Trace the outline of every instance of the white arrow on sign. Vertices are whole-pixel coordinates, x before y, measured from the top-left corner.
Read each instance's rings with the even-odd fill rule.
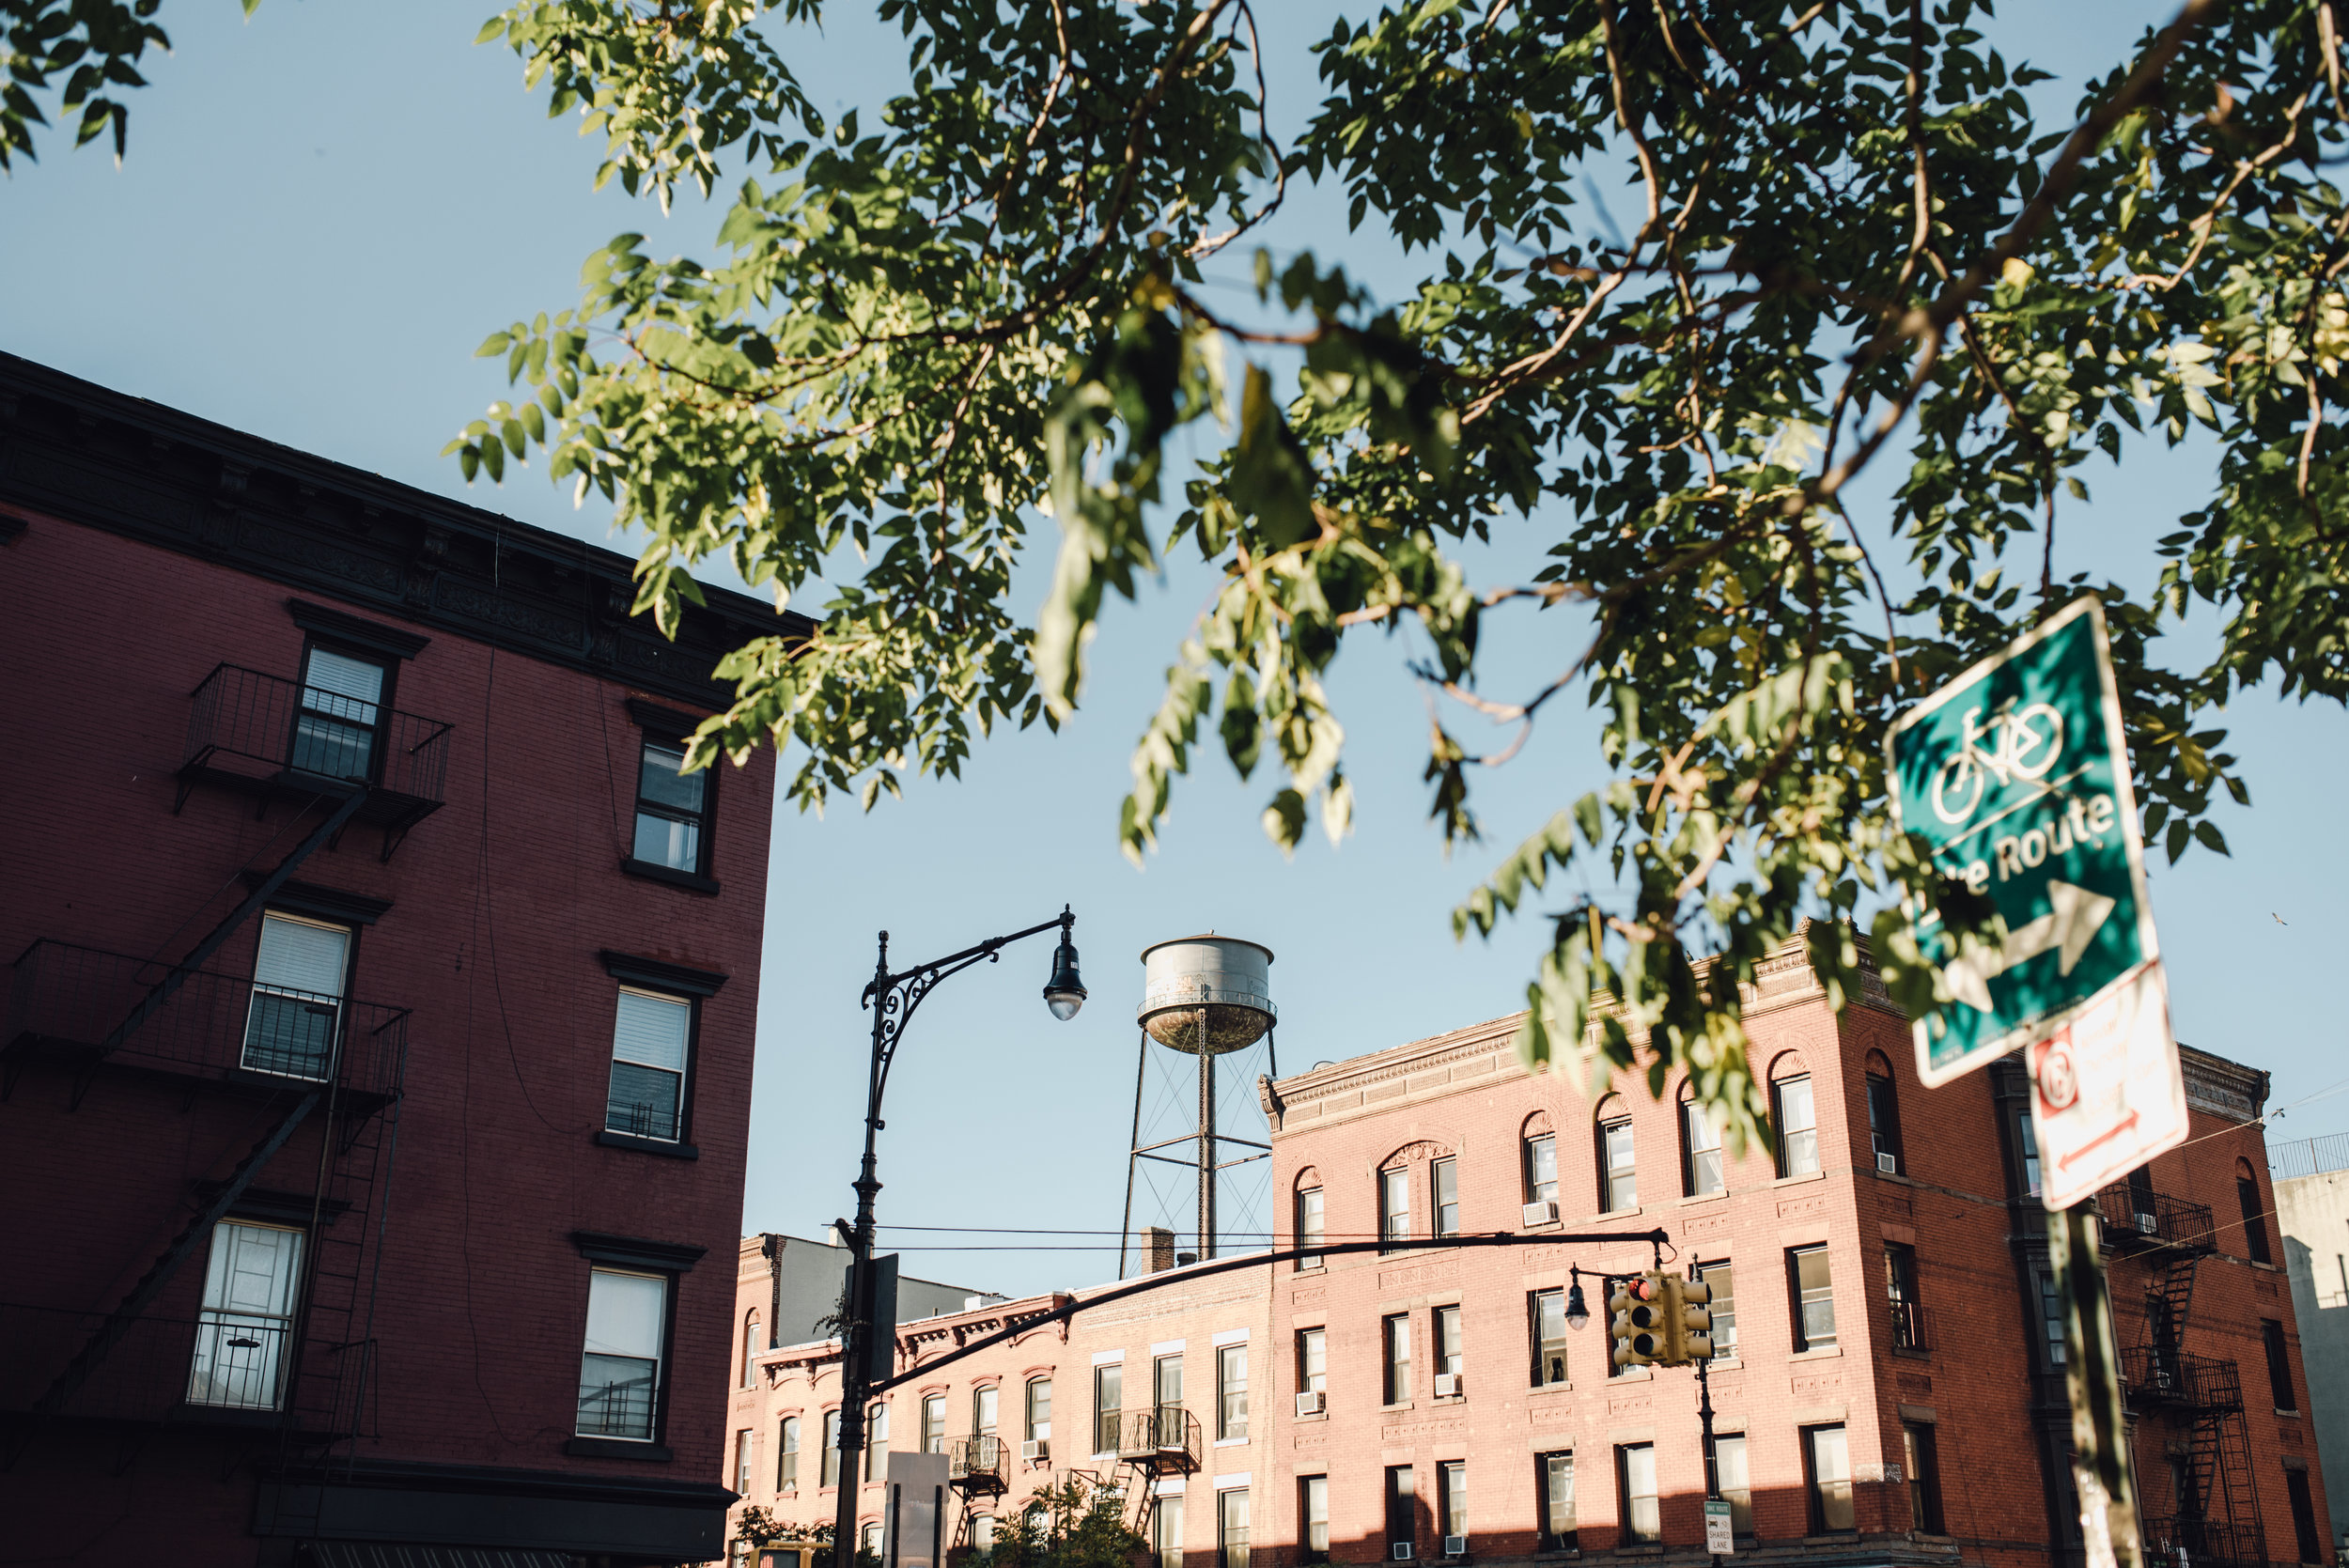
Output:
[[[1943,969],[1953,998],[1987,1014],[1994,1005],[1986,985],[1990,978],[2015,965],[2052,949],[2060,950],[2061,973],[2068,976],[2086,951],[2088,944],[2117,904],[2115,899],[2053,877],[2047,885],[2051,911],[2009,931],[2001,948],[1996,954],[1978,950],[1952,962]]]

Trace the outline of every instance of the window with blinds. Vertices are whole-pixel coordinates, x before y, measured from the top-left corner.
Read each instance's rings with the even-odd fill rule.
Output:
[[[668,1281],[662,1277],[599,1267],[592,1270],[576,1427],[578,1436],[645,1441],[653,1440],[665,1324]]]
[[[249,1071],[312,1079],[327,1078],[333,1066],[350,939],[349,929],[274,912],[263,916],[241,1065]]]
[[[680,1140],[683,1091],[692,1024],[692,1002],[623,986],[618,993],[607,1110],[607,1131],[669,1142]]]
[[[365,781],[372,777],[386,674],[383,665],[314,646],[307,651],[289,760],[292,769],[340,779]]]
[[[280,1409],[285,1372],[291,1360],[288,1342],[299,1281],[303,1234],[294,1228],[225,1219],[213,1231],[186,1400],[191,1405],[250,1410]]]

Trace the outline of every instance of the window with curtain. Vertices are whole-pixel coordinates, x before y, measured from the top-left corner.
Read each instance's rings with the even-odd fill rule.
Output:
[[[1156,1357],[1153,1366],[1154,1405],[1162,1411],[1181,1411],[1185,1405],[1184,1374],[1183,1357],[1179,1354]]]
[[[946,1397],[942,1392],[925,1396],[922,1401],[921,1452],[927,1453],[941,1453],[945,1452]]]
[[[190,1405],[248,1410],[277,1410],[283,1403],[285,1375],[291,1363],[290,1334],[300,1279],[305,1234],[297,1228],[234,1219],[217,1221],[212,1231],[185,1399]]]
[[[1096,1454],[1113,1454],[1119,1445],[1119,1424],[1122,1414],[1122,1363],[1109,1363],[1095,1367],[1093,1374],[1096,1435],[1094,1448]]]
[[[1218,1438],[1227,1440],[1245,1439],[1248,1436],[1248,1346],[1243,1343],[1217,1347],[1218,1408]]]
[[[747,1390],[754,1387],[756,1371],[754,1358],[764,1346],[759,1343],[760,1313],[754,1310],[746,1314],[742,1332],[739,1387]]]
[[[1465,1461],[1440,1461],[1437,1467],[1439,1534],[1445,1536],[1465,1536],[1468,1532],[1468,1507]]]
[[[1326,1330],[1320,1327],[1299,1330],[1297,1337],[1299,1386],[1301,1391],[1326,1393]]]
[[[1856,1529],[1851,1480],[1844,1426],[1834,1425],[1801,1428],[1810,1505],[1812,1534],[1848,1531]]]
[[[1409,1175],[1408,1167],[1380,1172],[1378,1178],[1381,1240],[1408,1239],[1411,1235]]]
[[[1440,1374],[1460,1375],[1464,1371],[1462,1308],[1455,1304],[1437,1307],[1433,1312],[1435,1372]]]
[[[1539,1388],[1567,1383],[1567,1333],[1563,1289],[1532,1291],[1528,1296],[1529,1330],[1532,1343],[1532,1387]]]
[[[1330,1553],[1328,1478],[1324,1475],[1299,1477],[1300,1532],[1305,1562],[1325,1562]]]
[[[1445,1157],[1432,1160],[1430,1166],[1434,1224],[1433,1234],[1439,1237],[1457,1235],[1459,1228],[1459,1209],[1456,1158]]]
[[[1384,1374],[1384,1404],[1396,1405],[1410,1401],[1412,1393],[1411,1372],[1410,1323],[1408,1313],[1390,1314],[1382,1319],[1382,1338]]]
[[[1153,1543],[1159,1568],[1183,1568],[1184,1499],[1180,1494],[1157,1498],[1153,1519]]]
[[[1296,1245],[1300,1250],[1315,1248],[1322,1243],[1324,1235],[1324,1191],[1319,1186],[1299,1189],[1296,1198]],[[1300,1271],[1323,1266],[1324,1260],[1319,1255],[1304,1255],[1296,1260],[1295,1268]]]
[[[995,1542],[995,1518],[989,1514],[978,1514],[972,1517],[970,1535],[973,1556],[976,1560],[984,1562],[991,1559]]]
[[[1725,1190],[1722,1150],[1717,1117],[1688,1095],[1685,1088],[1680,1105],[1685,1153],[1684,1172],[1687,1196],[1706,1196]]]
[[[669,1282],[665,1277],[597,1266],[591,1270],[587,1319],[575,1431],[578,1436],[650,1442],[654,1439]]]
[[[1602,1209],[1608,1212],[1630,1210],[1639,1204],[1633,1125],[1627,1116],[1602,1121],[1598,1126]]]
[[[1828,1249],[1823,1245],[1793,1250],[1788,1252],[1789,1275],[1796,1304],[1796,1348],[1797,1352],[1828,1347],[1838,1343]]]
[[[1535,1461],[1542,1549],[1569,1550],[1577,1546],[1577,1525],[1574,1456],[1570,1451],[1537,1455]]]
[[[824,1413],[821,1428],[821,1447],[819,1456],[819,1485],[825,1487],[837,1486],[839,1480],[839,1465],[840,1412],[834,1410]]]
[[[1735,1272],[1731,1262],[1725,1261],[1699,1265],[1699,1279],[1711,1288],[1712,1337],[1714,1359],[1729,1359],[1737,1358],[1737,1328]]]
[[[241,1063],[245,1070],[313,1080],[326,1079],[333,1072],[351,939],[349,928],[270,910],[262,918]]]
[[[797,1416],[785,1418],[779,1424],[778,1459],[776,1489],[779,1494],[796,1494],[798,1487],[798,1472],[801,1434],[801,1419]]]
[[[1813,1090],[1812,1079],[1807,1075],[1781,1079],[1772,1086],[1773,1116],[1778,1131],[1778,1166],[1780,1177],[1812,1173],[1820,1170]]]
[[[1527,1203],[1557,1201],[1558,1196],[1558,1172],[1554,1133],[1545,1132],[1525,1139],[1523,1146],[1525,1189]]]
[[[1031,1441],[1050,1440],[1051,1434],[1052,1380],[1047,1376],[1030,1379],[1025,1386],[1025,1438]]]
[[[618,988],[606,1123],[607,1131],[673,1143],[681,1138],[681,1113],[693,1014],[691,1001],[623,986]]]
[[[1623,1538],[1629,1542],[1646,1544],[1661,1540],[1654,1444],[1621,1445],[1617,1450],[1622,1502]]]
[[[1730,1502],[1733,1534],[1753,1534],[1751,1501],[1747,1438],[1740,1434],[1719,1436],[1715,1438],[1715,1462],[1717,1484],[1722,1498]]]
[[[288,765],[294,770],[343,780],[371,781],[381,723],[386,668],[382,663],[312,646],[305,655],[301,696]]]
[[[632,854],[635,861],[693,875],[703,874],[706,863],[709,771],[684,772],[686,753],[683,744],[646,737],[641,752]]]
[[[1250,1493],[1244,1489],[1221,1491],[1217,1496],[1218,1514],[1218,1568],[1248,1568],[1250,1537]]]
[[[868,1483],[885,1480],[890,1439],[890,1405],[885,1401],[876,1401],[868,1407],[866,1421],[866,1439],[863,1453],[863,1480]]]
[[[745,1498],[751,1494],[754,1461],[753,1444],[754,1429],[738,1430],[736,1436],[736,1463],[735,1490]]]
[[[989,1383],[974,1389],[972,1395],[972,1429],[974,1436],[992,1436],[997,1433],[998,1387]]]

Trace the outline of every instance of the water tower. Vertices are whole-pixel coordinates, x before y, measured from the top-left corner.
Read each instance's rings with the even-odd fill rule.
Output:
[[[1119,1275],[1126,1276],[1128,1245],[1135,1234],[1135,1181],[1146,1161],[1190,1168],[1194,1172],[1196,1188],[1195,1232],[1198,1257],[1214,1257],[1219,1240],[1218,1192],[1221,1171],[1269,1157],[1268,1143],[1228,1136],[1219,1129],[1218,1061],[1264,1041],[1265,1073],[1277,1077],[1272,1040],[1275,1009],[1269,995],[1270,949],[1255,942],[1211,933],[1156,943],[1143,952],[1146,988],[1137,1017],[1141,1030],[1134,1119]],[[1144,1109],[1154,1043],[1164,1051],[1196,1058],[1196,1118],[1174,1136],[1144,1141]]]

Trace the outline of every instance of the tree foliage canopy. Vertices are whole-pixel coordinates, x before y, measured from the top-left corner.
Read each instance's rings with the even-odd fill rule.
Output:
[[[1520,1047],[1537,1063],[1598,1038],[1595,1065],[1684,1066],[1741,1139],[1767,1109],[1745,1058],[1736,983],[1812,915],[1813,953],[1837,1000],[1857,990],[1854,915],[1872,908],[1874,952],[1895,1000],[1924,1016],[1950,999],[1913,923],[1982,930],[1985,917],[1893,831],[1881,738],[1904,706],[2080,592],[2105,598],[2147,834],[2170,855],[2226,846],[2206,814],[2218,790],[2249,799],[2210,716],[2245,684],[2344,698],[2343,433],[2329,421],[2349,348],[2349,202],[2332,172],[2349,150],[2336,0],[2195,0],[2115,55],[2061,124],[2043,123],[2025,89],[2045,77],[1988,45],[1980,0],[1395,0],[1293,59],[1265,57],[1253,0],[879,0],[906,47],[910,87],[867,122],[818,114],[788,64],[817,0],[522,0],[484,28],[606,143],[604,173],[651,199],[743,179],[706,260],[655,257],[628,234],[589,258],[580,303],[494,334],[518,393],[451,444],[468,478],[542,448],[551,469],[646,533],[640,608],[673,625],[694,564],[716,555],[783,598],[859,552],[808,645],[755,642],[722,665],[739,699],[696,740],[696,759],[796,741],[801,804],[850,791],[868,806],[910,769],[949,776],[993,724],[1054,722],[1073,706],[1104,598],[1190,550],[1221,577],[1138,743],[1123,839],[1143,854],[1200,746],[1275,776],[1264,820],[1276,842],[1346,827],[1352,793],[1324,678],[1351,633],[1404,638],[1434,701],[1425,782],[1448,840],[1476,839],[1470,783],[1517,749],[1478,755],[1455,732],[1464,715],[1531,726],[1570,691],[1605,716],[1592,788],[1502,859],[1454,922],[1482,933],[1570,867],[1624,893],[1555,914]],[[2158,588],[2137,596],[2103,570],[2059,572],[2058,497],[2084,497],[2083,466],[2198,427],[2217,456],[2212,488],[2158,544]],[[1405,246],[1418,283],[1391,307],[1311,254],[1276,266],[1252,237],[1293,186],[1343,188],[1351,222]],[[1544,613],[1565,629],[1555,676],[1524,691],[1487,691],[1478,663],[1488,622]],[[1007,596],[1039,514],[1059,532],[1050,597],[1030,618]],[[1252,256],[1261,307],[1241,320],[1202,296],[1203,265]],[[1472,582],[1462,556],[1485,539],[1545,563],[1519,581]],[[1319,103],[1293,141],[1274,136],[1268,96],[1314,76]],[[2198,604],[2216,621],[2217,655],[2178,667],[2176,629]],[[1854,478],[1889,467],[1890,516],[1849,509]],[[1173,440],[1211,431],[1206,461],[1171,475]],[[1595,195],[1621,189],[1637,216],[1618,225]]]

